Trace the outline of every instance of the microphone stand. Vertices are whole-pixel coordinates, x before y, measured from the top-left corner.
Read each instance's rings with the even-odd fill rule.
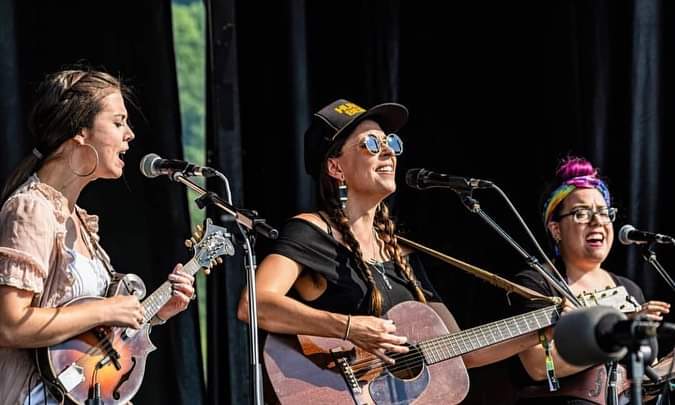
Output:
[[[263,405],[262,369],[259,359],[258,333],[255,279],[256,261],[252,246],[255,240],[255,232],[271,239],[277,239],[278,231],[269,225],[253,211],[237,209],[214,193],[204,189],[190,180],[182,172],[176,172],[170,177],[175,181],[182,183],[196,192],[201,196],[196,201],[200,209],[209,204],[221,209],[228,214],[234,217],[238,228],[244,238],[243,248],[246,254],[245,268],[247,275],[247,284],[248,288],[250,363],[252,371],[252,380],[254,401],[254,405]]]
[[[260,218],[255,211],[251,211],[239,209],[227,202],[216,194],[208,191],[188,179],[184,173],[180,172],[175,172],[170,178],[175,181],[183,184],[199,194],[199,199],[206,199],[209,203],[234,217],[235,221],[248,229],[256,232],[267,238],[275,240],[278,236],[278,231],[266,223],[264,219]]]
[[[653,242],[648,244],[645,244],[641,250],[641,255],[646,262],[650,264],[665,281],[667,285],[671,288],[671,290],[675,291],[675,283],[665,269],[660,263],[657,258],[655,251],[653,249],[657,242]]]
[[[652,377],[653,372],[645,362],[644,354],[641,346],[648,345],[647,338],[657,336],[659,324],[649,321],[643,316],[633,320],[628,331],[630,335],[630,342],[627,346],[629,353],[629,377],[631,381],[631,403],[642,404],[642,382],[645,374]],[[647,369],[651,372],[646,373]]]
[[[482,210],[478,201],[472,197],[471,192],[458,192],[460,199],[465,207],[471,212],[478,215],[489,225],[519,253],[525,260],[529,267],[540,273],[549,283],[555,289],[566,299],[578,307],[584,307],[575,296],[561,285],[560,281],[553,278],[545,268],[541,264],[536,257],[528,253],[489,216]]]

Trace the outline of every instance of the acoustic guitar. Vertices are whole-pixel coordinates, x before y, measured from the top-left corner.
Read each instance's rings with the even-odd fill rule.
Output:
[[[149,321],[172,297],[170,281],[166,281],[143,301],[144,318],[140,329],[100,326],[59,344],[36,350],[36,359],[39,371],[48,383],[46,384],[56,399],[64,398],[67,403],[84,404],[94,389],[101,390],[96,393],[106,405],[127,403],[137,392],[143,380],[147,355],[156,349],[149,338],[150,328]],[[202,233],[200,225],[192,241],[195,256],[183,266],[183,272],[192,275],[203,269],[210,269],[214,264],[222,262],[221,255],[234,255],[234,248],[226,229],[212,224],[211,219],[206,219],[206,228]],[[108,295],[145,295],[145,288],[139,277],[132,274],[126,274],[114,282],[108,290]],[[70,306],[102,299],[102,297],[78,297],[63,306]]]
[[[431,307],[415,301],[406,301],[393,306],[383,318],[395,320],[398,334],[408,338],[409,353],[389,355],[395,360],[395,365],[387,365],[377,357],[341,339],[310,336],[268,335],[264,349],[264,363],[276,400],[283,404],[410,404],[456,404],[465,398],[469,388],[469,379],[461,355],[553,325],[559,319],[559,308],[555,305],[454,333],[449,333],[444,323]]]

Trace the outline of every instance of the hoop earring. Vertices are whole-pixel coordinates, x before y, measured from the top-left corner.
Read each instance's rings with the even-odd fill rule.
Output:
[[[73,168],[73,162],[74,148],[71,152],[68,161],[68,166],[72,173],[79,177],[87,177],[93,174],[96,170],[98,166],[99,162],[99,156],[97,151],[91,144],[83,143],[85,144],[78,145],[78,147],[83,146],[90,148],[94,152],[95,158],[95,164],[93,168],[89,172],[85,173],[81,173],[77,171],[77,170]]]
[[[348,191],[346,183],[344,180],[341,180],[338,186],[338,196],[340,204],[341,209],[343,210],[347,207],[346,206],[348,199]]]

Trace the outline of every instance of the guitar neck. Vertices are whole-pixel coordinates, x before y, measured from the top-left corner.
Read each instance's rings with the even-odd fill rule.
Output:
[[[171,299],[172,295],[171,282],[166,281],[147,297],[143,300],[142,304],[144,308],[145,322],[147,322]],[[195,259],[193,259],[183,265],[183,272],[192,276],[194,276],[201,268],[197,263]]]
[[[427,364],[434,364],[454,357],[517,337],[555,324],[560,316],[556,305],[497,321],[488,324],[458,332],[426,340],[418,344]]]

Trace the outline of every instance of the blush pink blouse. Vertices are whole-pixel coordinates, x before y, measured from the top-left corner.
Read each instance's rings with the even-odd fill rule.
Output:
[[[57,307],[73,299],[73,276],[67,269],[69,263],[67,249],[65,244],[66,220],[70,215],[66,198],[58,191],[38,179],[37,175],[33,175],[12,194],[0,209],[0,284],[34,292],[33,306],[42,307]],[[0,396],[3,404],[22,404],[29,391],[29,382],[32,386],[41,381],[38,377],[31,350],[21,349],[0,348]],[[83,209],[76,207],[87,229],[94,240],[98,241],[98,216],[88,215]]]

